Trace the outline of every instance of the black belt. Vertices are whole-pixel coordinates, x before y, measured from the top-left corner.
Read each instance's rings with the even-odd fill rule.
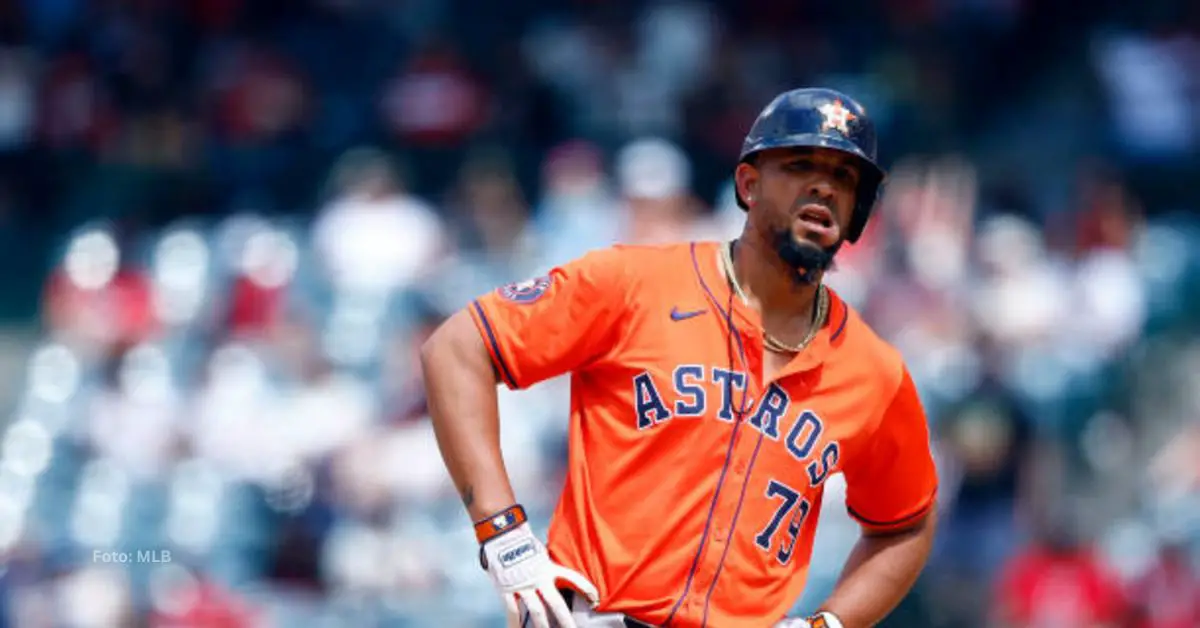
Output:
[[[622,619],[624,624],[627,628],[656,628],[650,624],[645,623],[626,616]],[[575,595],[575,591],[570,589],[559,589],[559,590],[566,602],[568,608],[572,608]]]

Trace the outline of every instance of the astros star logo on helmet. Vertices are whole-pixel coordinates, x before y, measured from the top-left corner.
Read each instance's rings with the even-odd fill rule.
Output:
[[[840,100],[836,100],[831,103],[826,103],[818,108],[824,119],[822,126],[822,131],[829,130],[836,130],[845,135],[849,135],[848,123],[857,118],[851,111],[845,108]]]

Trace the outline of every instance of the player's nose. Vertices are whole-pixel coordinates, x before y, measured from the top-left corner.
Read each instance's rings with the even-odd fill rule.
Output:
[[[816,176],[809,182],[807,192],[809,197],[824,200],[829,200],[833,199],[835,192],[835,187],[833,181],[828,175],[821,174]]]

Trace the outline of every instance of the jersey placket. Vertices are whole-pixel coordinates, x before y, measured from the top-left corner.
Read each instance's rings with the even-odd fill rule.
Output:
[[[753,471],[753,463],[761,434],[747,423],[763,390],[761,383],[762,344],[760,334],[755,326],[755,317],[738,302],[727,284],[722,289],[730,291],[718,298],[700,273],[701,285],[727,325],[731,369],[744,373],[746,384],[744,392],[731,391],[735,420],[730,437],[734,441],[724,462],[724,468],[712,490],[716,493],[694,568],[683,591],[683,597],[665,625],[701,625],[724,563],[732,559],[728,545],[737,526],[747,524],[737,520],[739,505],[745,498],[747,478]],[[724,275],[713,276],[713,286],[720,286],[725,283]],[[697,264],[693,244],[693,262]]]
[[[751,329],[738,325],[743,344],[744,356],[741,366],[746,370],[747,384],[744,412],[736,412],[735,441],[727,462],[727,472],[714,508],[710,525],[709,541],[706,545],[685,604],[687,615],[694,621],[701,620],[705,615],[724,564],[731,560],[736,560],[729,545],[738,527],[747,525],[740,517],[743,504],[748,495],[748,480],[761,447],[763,435],[747,423],[764,389],[760,380],[762,347]]]

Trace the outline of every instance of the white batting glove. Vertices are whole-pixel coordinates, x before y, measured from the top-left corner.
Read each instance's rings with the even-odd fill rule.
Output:
[[[557,581],[563,580],[585,596],[594,607],[599,601],[599,591],[586,577],[579,573],[552,562],[545,547],[534,534],[530,525],[523,521],[483,543],[481,547],[481,562],[499,591],[506,606],[508,628],[522,628],[520,605],[524,606],[535,628],[577,628],[566,602],[558,589]],[[554,619],[554,624],[550,624],[550,617]]]

